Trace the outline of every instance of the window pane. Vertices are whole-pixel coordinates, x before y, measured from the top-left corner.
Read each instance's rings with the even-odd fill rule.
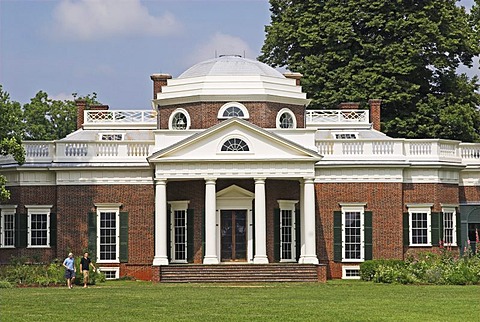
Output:
[[[344,212],[344,230],[345,232],[344,241],[345,249],[344,247],[345,255],[345,259],[361,259],[361,212]]]
[[[47,237],[48,214],[30,214],[30,246],[48,246]]]
[[[100,225],[99,229],[100,235],[100,260],[117,260],[117,255],[116,251],[117,241],[116,220],[117,216],[115,212],[100,212]]]
[[[224,111],[223,116],[226,117],[244,117],[244,113],[243,112],[239,107],[235,106],[230,106]]]
[[[220,151],[249,151],[249,148],[247,144],[242,140],[238,138],[234,138],[227,140],[223,145]]]
[[[280,117],[280,128],[293,128],[294,123],[293,120],[293,119],[290,113],[284,112]]]
[[[294,231],[293,222],[293,210],[283,210],[282,208],[280,215],[281,216],[280,221],[280,244],[281,252],[280,250],[281,259],[285,260],[289,260],[294,259],[293,248],[294,237],[293,235]]]
[[[186,210],[175,210],[173,214],[174,218],[173,217],[174,228],[173,226],[174,232],[174,252],[173,252],[175,260],[187,260],[187,244],[186,233],[187,225]]]
[[[172,128],[176,130],[185,130],[187,127],[187,118],[185,114],[181,112],[177,112],[174,116],[172,120]]]
[[[428,223],[427,218],[428,214],[426,213],[413,213],[411,214],[412,240],[412,244],[427,244],[428,240],[427,235],[428,237]]]

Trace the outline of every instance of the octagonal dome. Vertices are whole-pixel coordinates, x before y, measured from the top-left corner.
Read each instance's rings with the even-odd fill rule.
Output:
[[[266,76],[278,78],[285,78],[282,74],[273,68],[261,62],[254,60],[244,58],[240,56],[227,55],[201,62],[191,67],[180,75],[178,78],[181,79],[206,76]]]

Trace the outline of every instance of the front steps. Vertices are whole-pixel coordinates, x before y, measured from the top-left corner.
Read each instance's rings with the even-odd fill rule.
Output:
[[[322,265],[306,264],[222,264],[218,265],[176,264],[160,267],[160,282],[169,283],[200,283],[213,282],[217,283],[258,282],[325,282],[326,278],[326,266]]]

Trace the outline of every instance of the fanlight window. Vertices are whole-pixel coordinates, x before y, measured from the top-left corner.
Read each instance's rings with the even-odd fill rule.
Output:
[[[236,151],[249,151],[249,148],[246,142],[241,139],[237,138],[233,138],[228,140],[222,145],[221,151],[231,151],[229,152]]]
[[[187,129],[187,118],[185,114],[181,112],[177,112],[174,116],[172,120],[172,129],[177,130],[183,130]]]
[[[223,117],[231,118],[229,117],[239,117],[243,118],[244,117],[244,113],[243,112],[239,107],[235,106],[231,106],[224,110]]]
[[[281,114],[279,122],[280,128],[294,128],[294,122],[293,118],[291,114],[287,112],[283,112],[285,113]]]

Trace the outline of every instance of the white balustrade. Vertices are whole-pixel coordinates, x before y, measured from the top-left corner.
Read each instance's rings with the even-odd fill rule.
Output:
[[[114,123],[151,123],[155,124],[157,119],[157,112],[148,110],[144,111],[140,110],[86,110],[84,116],[84,120],[85,124]]]
[[[312,125],[324,123],[369,123],[369,110],[306,110],[306,121],[307,125]]]

